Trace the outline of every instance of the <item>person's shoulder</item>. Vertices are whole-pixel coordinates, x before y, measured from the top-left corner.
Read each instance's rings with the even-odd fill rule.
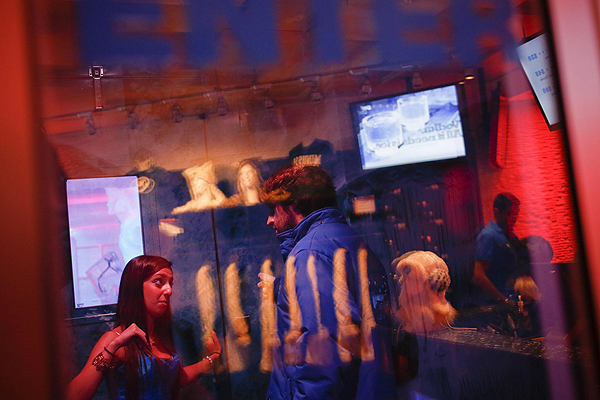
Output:
[[[501,232],[498,231],[497,226],[491,220],[480,232],[477,237],[477,240],[484,238],[495,238],[499,236],[503,236]]]
[[[485,228],[478,234],[477,239],[477,240],[490,239],[494,237],[495,235],[493,231],[487,230]]]
[[[355,230],[351,227],[344,221],[327,221],[323,222],[317,222],[315,229],[312,229],[310,233],[314,236],[334,237],[349,237],[358,236]]]
[[[303,238],[297,244],[307,247],[324,247],[328,248],[337,242],[344,241],[351,241],[360,240],[360,238],[356,232],[350,227],[347,224],[335,222],[329,222],[320,224],[313,229]]]

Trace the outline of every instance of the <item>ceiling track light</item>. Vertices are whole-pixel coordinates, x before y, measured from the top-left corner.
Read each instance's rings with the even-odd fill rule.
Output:
[[[224,116],[228,114],[229,110],[228,105],[225,99],[222,95],[219,95],[217,101],[217,114],[220,116]]]
[[[175,123],[180,123],[182,122],[184,117],[183,112],[180,106],[176,103],[175,102],[172,106],[171,111],[171,120]]]
[[[139,127],[141,123],[138,115],[133,109],[128,113],[127,118],[127,124],[131,130],[135,130]]]
[[[272,98],[270,90],[266,89],[264,93],[263,102],[264,108],[267,109],[273,108],[275,105],[275,103],[273,99]]]
[[[471,80],[475,79],[475,72],[474,68],[466,68],[464,72],[465,76],[465,80]]]
[[[92,115],[91,117],[91,115],[87,117],[85,124],[85,129],[87,134],[91,136],[96,134],[97,132],[96,125],[95,127],[95,122]]]
[[[420,72],[414,72],[412,76],[412,84],[413,88],[419,88],[423,86],[423,80],[422,76]]]
[[[257,97],[261,95],[261,94],[257,92],[262,92],[262,101],[263,105],[265,109],[269,109],[274,107],[275,103],[271,95],[271,89],[272,85],[271,83],[261,84],[256,83],[252,86],[252,90],[256,93]]]
[[[311,101],[316,102],[323,100],[323,96],[321,92],[318,89],[318,83],[316,80],[311,86],[311,90],[310,97]]]
[[[361,83],[361,92],[364,94],[370,94],[372,91],[372,87],[369,76],[365,74],[366,75],[363,75]]]

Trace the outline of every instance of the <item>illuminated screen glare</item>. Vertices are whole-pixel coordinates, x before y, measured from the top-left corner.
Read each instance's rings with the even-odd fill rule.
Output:
[[[351,108],[355,122],[358,126],[358,141],[363,169],[368,169],[458,158],[466,155],[461,118],[458,105],[457,88],[453,85],[418,92],[351,104]]]
[[[124,266],[131,258],[143,254],[143,238],[137,177],[133,176],[67,180],[67,198],[74,295],[75,307],[79,308],[117,304],[119,283]]]

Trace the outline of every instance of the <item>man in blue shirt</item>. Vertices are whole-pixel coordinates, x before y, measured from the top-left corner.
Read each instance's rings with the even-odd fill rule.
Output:
[[[479,234],[476,241],[476,251],[473,281],[480,290],[477,303],[481,305],[490,305],[500,303],[511,303],[508,297],[513,291],[514,281],[518,272],[518,257],[515,245],[519,239],[513,231],[519,212],[520,202],[512,193],[501,193],[496,196],[493,203],[494,211],[494,221],[490,221],[486,227]]]

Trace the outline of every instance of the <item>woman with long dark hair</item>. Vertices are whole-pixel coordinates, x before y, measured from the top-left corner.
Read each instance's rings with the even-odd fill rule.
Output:
[[[194,381],[203,374],[210,371],[215,361],[221,356],[221,346],[214,332],[206,347],[208,355],[199,362],[182,368],[179,357],[175,351],[171,325],[170,298],[172,294],[173,274],[170,261],[158,256],[138,256],[129,261],[124,270],[121,279],[114,329],[104,334],[95,345],[85,366],[78,376],[73,379],[67,390],[67,398],[75,400],[92,398],[103,378],[107,379],[111,399],[130,399],[159,400],[175,398],[179,388]]]

